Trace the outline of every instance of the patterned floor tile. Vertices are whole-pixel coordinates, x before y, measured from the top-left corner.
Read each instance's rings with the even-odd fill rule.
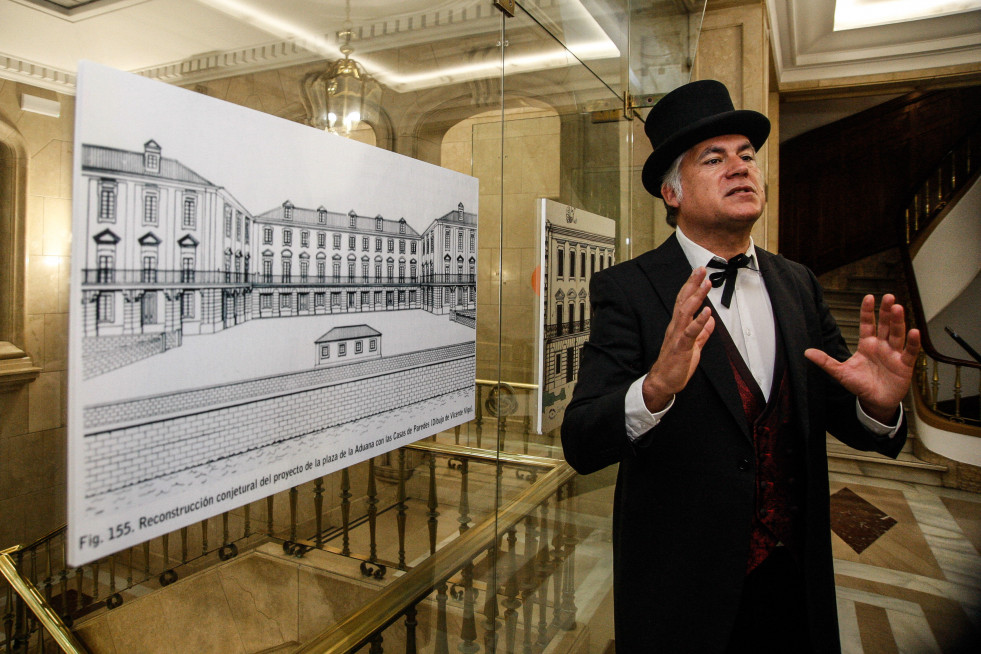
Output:
[[[831,495],[831,529],[859,555],[896,524],[896,520],[848,488],[844,488]]]

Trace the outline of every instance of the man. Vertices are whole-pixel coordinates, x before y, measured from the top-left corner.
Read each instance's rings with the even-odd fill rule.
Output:
[[[561,430],[566,460],[583,475],[619,462],[613,522],[616,647],[620,654],[652,652],[840,652],[830,538],[825,431],[856,448],[897,456],[907,436],[900,403],[908,389],[919,346],[918,331],[905,332],[903,310],[890,295],[883,296],[877,325],[872,295],[862,301],[859,351],[851,357],[810,270],[754,246],[750,234],[765,205],[765,184],[755,156],[769,134],[769,122],[761,113],[734,110],[727,89],[717,81],[691,82],[667,95],[650,111],[645,127],[654,149],[642,172],[645,189],[663,199],[677,232],[657,249],[593,275],[591,336],[583,351],[578,381]]]

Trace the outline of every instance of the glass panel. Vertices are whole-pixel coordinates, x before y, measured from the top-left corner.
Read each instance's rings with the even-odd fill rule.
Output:
[[[641,182],[641,173],[644,163],[651,152],[650,142],[644,132],[644,122],[650,106],[665,94],[689,81],[707,1],[703,0],[659,0],[654,2],[630,1],[629,89],[636,107],[634,115],[638,120],[631,121],[630,183],[629,220],[623,224],[622,239],[624,258],[629,258],[651,249],[668,237],[672,230],[665,224],[663,204],[647,192]]]
[[[578,366],[578,352],[587,336],[582,318],[588,305],[586,248],[566,251],[567,262],[561,288],[550,283],[545,292],[564,292],[566,311],[559,321],[569,329],[541,335],[538,276],[554,277],[539,267],[544,237],[539,209],[543,197],[567,206],[574,212],[593,212],[619,223],[624,213],[625,177],[621,161],[628,151],[629,122],[624,119],[618,95],[619,59],[585,61],[570,48],[564,47],[577,24],[567,18],[572,3],[537,4],[554,12],[550,23],[524,3],[505,25],[504,120],[499,140],[481,139],[479,130],[474,132],[474,148],[483,141],[501,150],[486,155],[487,174],[476,168],[482,158],[475,156],[475,172],[482,181],[499,179],[500,240],[486,260],[499,260],[498,273],[486,279],[492,303],[483,330],[492,338],[495,326],[499,345],[498,430],[501,457],[526,454],[552,460],[565,469],[558,429],[536,434],[539,366],[546,372],[560,360],[558,376],[563,382]],[[609,596],[612,585],[609,518],[616,469],[610,469],[583,479],[573,478],[553,490],[514,526],[502,522],[497,577],[528,588],[517,598],[516,637],[564,651],[587,632],[600,652],[612,637]],[[534,71],[513,70],[511,61],[520,60],[533,45],[546,66]],[[507,491],[522,475],[504,468],[498,504],[507,505]],[[536,577],[521,577],[521,565],[534,567]],[[509,607],[506,584],[502,605]],[[605,77],[594,72],[603,65]]]
[[[628,38],[629,0],[525,0],[518,3],[531,19],[556,40],[587,70],[610,89],[614,97],[621,97],[625,88],[623,71],[624,59],[629,49]]]
[[[697,45],[699,31],[707,2],[703,0],[658,0],[650,1],[630,0],[630,29],[629,70],[630,92],[635,95],[647,95],[660,96],[689,81],[690,73]]]
[[[586,337],[589,274],[653,245],[655,205],[640,185],[638,174],[649,149],[638,110],[626,121],[622,93],[657,96],[686,81],[703,3],[692,0],[523,0],[508,20],[487,0],[324,0],[198,0],[192,15],[229,27],[186,35],[201,55],[151,62],[135,43],[129,61],[146,75],[479,178],[479,206],[460,209],[480,216],[475,227],[468,221],[434,233],[445,255],[424,265],[423,245],[362,234],[294,231],[292,244],[313,254],[287,271],[263,255],[268,235],[254,226],[253,255],[240,266],[266,284],[285,276],[293,282],[329,285],[346,276],[388,280],[370,288],[313,288],[291,300],[298,309],[329,313],[429,302],[476,321],[478,415],[471,421],[428,440],[296,488],[113,559],[121,568],[106,579],[173,579],[200,556],[235,557],[236,547],[273,539],[264,552],[292,565],[291,556],[305,556],[297,638],[305,644],[355,609],[397,593],[330,637],[341,640],[394,605],[395,621],[382,633],[386,651],[398,651],[414,631],[425,651],[494,651],[564,651],[589,632],[593,651],[603,651],[612,637],[610,520],[615,467],[578,479],[564,463],[557,429],[536,433],[539,363],[568,382]],[[576,299],[565,285],[561,335],[544,344],[539,334],[540,202],[544,198],[614,221],[616,254],[597,264],[588,249],[563,252]],[[174,316],[163,310],[162,294],[144,297],[136,308],[148,324]],[[205,311],[239,312],[235,301],[210,307],[188,294],[179,308],[190,319]],[[180,264],[180,284],[198,284],[189,250]],[[420,289],[386,283],[428,274],[431,281]],[[126,308],[99,300],[99,317],[108,320]],[[269,292],[254,299],[257,313],[280,305]],[[97,282],[117,283],[108,253]],[[325,197],[323,212],[370,212],[370,207],[336,207]],[[99,588],[99,568],[93,569],[93,598],[104,598],[117,588]],[[371,340],[357,343],[345,355],[376,351]],[[158,281],[159,259],[141,269]],[[226,276],[241,269],[237,258],[222,267]],[[122,3],[138,12],[158,3]],[[340,352],[321,348],[319,356],[335,358]],[[72,116],[63,114],[61,126],[70,131]]]

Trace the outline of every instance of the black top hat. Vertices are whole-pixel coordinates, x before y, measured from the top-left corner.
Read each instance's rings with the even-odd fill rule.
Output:
[[[770,132],[770,121],[762,114],[749,110],[735,110],[727,88],[720,82],[713,80],[703,80],[686,84],[668,93],[650,111],[645,122],[645,132],[652,143],[653,151],[644,165],[642,179],[645,188],[654,196],[661,197],[660,189],[664,175],[675,159],[694,145],[713,137],[729,134],[738,134],[746,136],[758,151],[765,142]]]

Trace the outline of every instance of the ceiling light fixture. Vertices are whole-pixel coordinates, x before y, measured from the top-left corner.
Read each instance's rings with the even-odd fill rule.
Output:
[[[303,81],[303,94],[308,114],[308,121],[312,126],[347,137],[363,123],[374,123],[380,110],[381,86],[365,70],[362,65],[350,57],[354,50],[350,43],[353,33],[350,18],[350,0],[347,0],[345,27],[337,36],[344,41],[340,48],[343,58],[329,64],[324,72],[309,74]]]

